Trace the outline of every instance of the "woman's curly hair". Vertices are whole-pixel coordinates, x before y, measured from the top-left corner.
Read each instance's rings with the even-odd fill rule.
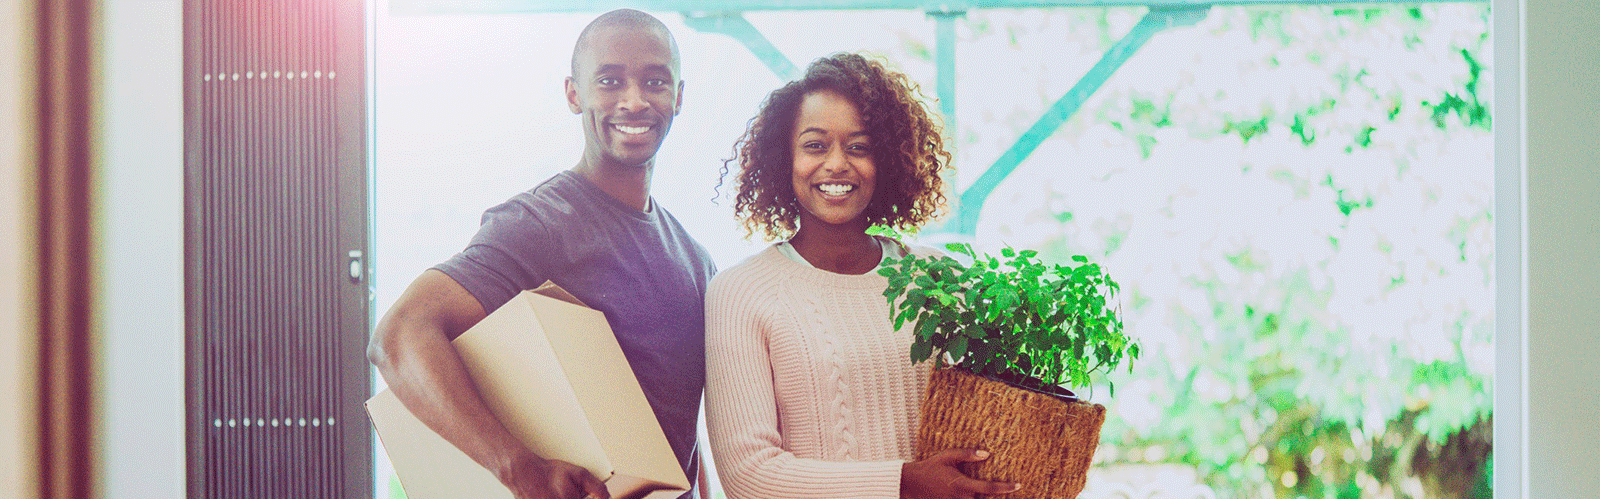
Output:
[[[863,213],[869,224],[886,226],[899,230],[913,229],[941,214],[945,203],[941,173],[950,164],[951,154],[944,149],[940,123],[925,104],[917,85],[902,73],[888,69],[882,62],[854,53],[838,53],[812,61],[802,78],[771,92],[734,146],[734,158],[724,161],[718,189],[727,178],[732,163],[738,162],[734,213],[750,237],[759,232],[771,240],[792,236],[797,230],[801,209],[792,186],[792,136],[800,105],[806,95],[825,90],[836,92],[855,104],[871,139],[872,156],[877,173],[873,197]]]

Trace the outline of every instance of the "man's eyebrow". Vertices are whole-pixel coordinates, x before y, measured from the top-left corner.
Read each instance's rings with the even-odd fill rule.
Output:
[[[625,72],[626,68],[621,64],[603,64],[598,67],[595,73],[616,73]],[[655,72],[664,73],[670,76],[672,73],[671,66],[659,64],[644,65],[644,71],[649,72]]]

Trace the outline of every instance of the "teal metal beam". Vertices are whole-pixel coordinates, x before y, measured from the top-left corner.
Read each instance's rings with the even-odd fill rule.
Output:
[[[985,201],[998,185],[1008,176],[1045,140],[1067,121],[1099,87],[1157,32],[1174,27],[1193,25],[1206,17],[1209,6],[1153,8],[1125,36],[1109,49],[1095,65],[1062,97],[1055,102],[1041,117],[970,186],[959,197],[956,218],[940,228],[929,232],[950,232],[966,235],[973,235]]]
[[[1162,0],[820,0],[781,0],[766,2],[747,0],[390,0],[391,13],[402,14],[521,13],[542,12],[603,12],[619,8],[631,8],[648,11],[693,12],[731,12],[825,10],[881,10],[968,11],[975,9],[1064,7],[1195,7],[1211,5],[1276,5],[1287,4],[1310,5],[1408,5],[1426,3],[1483,3],[1489,0]]]
[[[730,36],[744,45],[784,83],[800,77],[800,72],[797,66],[771,43],[765,36],[738,12],[708,13],[684,13],[685,24],[694,29],[702,32],[724,34]]]
[[[936,92],[946,131],[954,138],[959,129],[956,127],[955,86],[956,68],[955,21],[966,16],[964,11],[932,11],[927,14],[935,19],[936,27],[935,35],[936,81]]]

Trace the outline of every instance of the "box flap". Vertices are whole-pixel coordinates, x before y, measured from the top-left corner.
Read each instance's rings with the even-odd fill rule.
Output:
[[[591,308],[579,299],[551,281],[548,280],[530,292],[552,298],[586,308]]]
[[[615,472],[605,449],[585,415],[584,404],[568,381],[572,375],[552,347],[551,338],[580,331],[593,335],[611,335],[603,314],[524,291],[454,340],[454,345],[486,404],[507,429],[539,456],[568,462],[587,469],[603,481]],[[594,313],[589,315],[567,314],[556,317],[544,316],[538,304],[555,303]]]
[[[604,323],[604,315],[593,309],[556,300],[535,298],[531,300],[537,316],[545,322],[550,344],[563,366],[577,398],[617,474],[632,476],[684,490],[690,486],[628,362],[610,329],[563,327],[557,325],[597,321]]]

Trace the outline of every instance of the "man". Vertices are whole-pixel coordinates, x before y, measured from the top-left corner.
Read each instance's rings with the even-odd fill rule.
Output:
[[[369,346],[369,356],[393,392],[418,418],[499,478],[520,499],[609,497],[603,484],[582,467],[538,456],[521,444],[488,410],[449,342],[518,293],[550,279],[605,315],[687,476],[697,477],[696,423],[704,379],[703,295],[714,268],[708,255],[649,194],[654,157],[681,106],[682,92],[676,43],[666,27],[649,14],[627,9],[605,13],[585,28],[576,44],[565,92],[571,112],[581,115],[586,147],[577,165],[485,212],[480,230],[465,250],[417,278],[380,321]]]

